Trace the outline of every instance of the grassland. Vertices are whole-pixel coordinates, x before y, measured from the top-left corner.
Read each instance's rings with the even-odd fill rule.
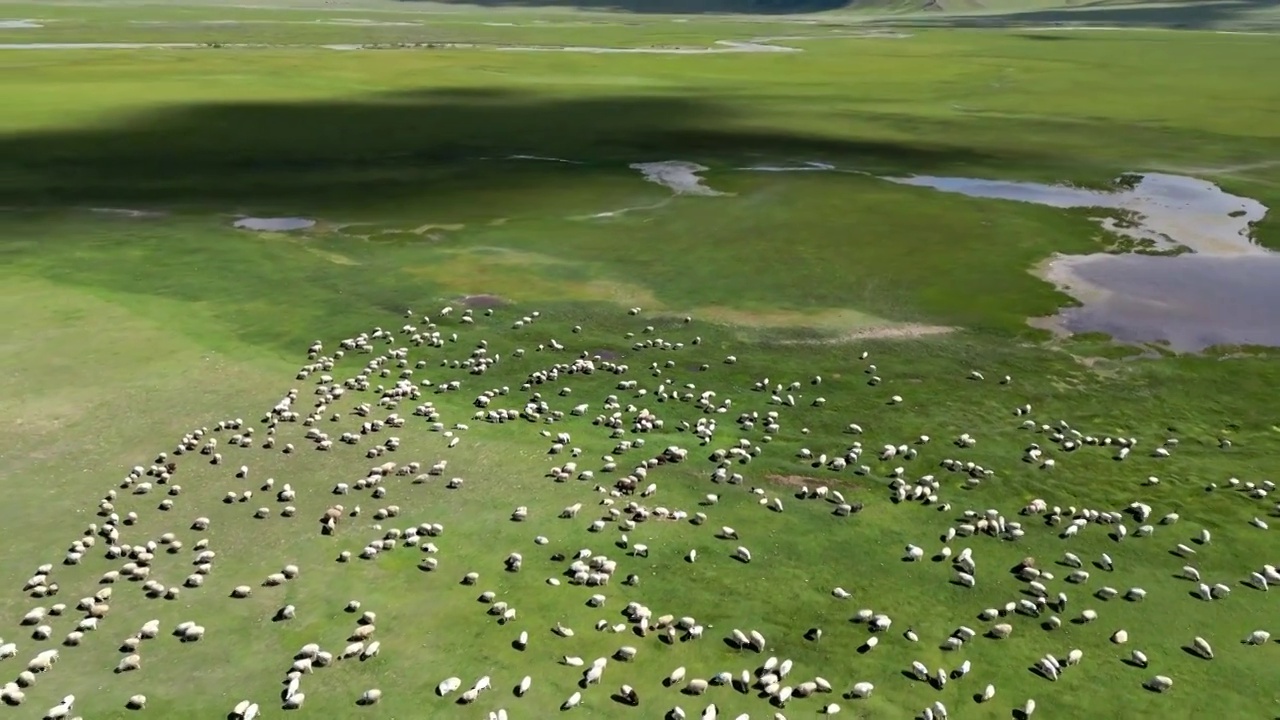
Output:
[[[207,585],[174,601],[144,599],[136,584],[120,583],[104,627],[42,677],[11,717],[33,717],[71,692],[84,718],[123,718],[128,695],[148,694],[147,717],[206,718],[249,696],[278,717],[279,682],[295,649],[311,640],[338,651],[354,620],[340,610],[353,597],[378,613],[383,655],[304,677],[305,715],[470,718],[503,706],[515,717],[549,717],[580,676],[555,660],[639,646],[634,664],[613,663],[577,713],[590,717],[658,717],[673,704],[767,717],[763,700],[718,688],[699,703],[658,685],[677,664],[699,677],[758,665],[721,643],[731,627],[758,628],[800,676],[877,684],[871,701],[838,701],[852,717],[905,718],[939,698],[959,717],[1002,717],[1033,696],[1043,716],[1264,716],[1280,704],[1270,677],[1280,646],[1238,647],[1249,630],[1276,628],[1269,598],[1236,582],[1279,555],[1273,535],[1245,523],[1270,506],[1206,484],[1266,479],[1280,439],[1269,397],[1280,370],[1266,350],[1151,359],[1093,336],[1052,342],[1024,322],[1067,301],[1027,270],[1052,252],[1091,252],[1107,245],[1085,213],[963,199],[849,173],[749,173],[735,167],[815,160],[876,173],[927,173],[1101,184],[1127,170],[1190,171],[1280,208],[1279,90],[1258,79],[1279,58],[1271,38],[1203,33],[1056,33],[915,29],[908,38],[786,40],[804,52],[692,56],[540,53],[477,49],[334,52],[315,43],[447,42],[707,46],[715,40],[818,33],[740,19],[634,20],[584,29],[487,26],[479,13],[423,29],[292,24],[196,27],[198,20],[319,18],[299,10],[1,5],[4,17],[58,18],[43,29],[0,30],[0,42],[266,42],[281,48],[0,52],[0,282],[0,413],[13,421],[0,461],[8,501],[0,506],[0,635],[23,649],[0,667],[6,683],[39,647],[13,622],[38,601],[17,592],[38,563],[53,562],[90,521],[99,496],[192,428],[239,416],[254,424],[292,386],[309,405],[312,382],[292,379],[313,339],[327,344],[483,292],[511,302],[474,326],[440,324],[460,340],[422,355],[427,378],[463,381],[459,394],[430,395],[448,422],[470,423],[455,449],[415,417],[392,460],[448,461],[463,490],[396,479],[385,502],[352,496],[366,511],[323,539],[314,524],[334,483],[354,481],[370,466],[361,446],[325,453],[227,449],[225,466],[182,459],[176,510],[157,513],[155,494],[116,503],[141,515],[130,541],[174,530],[191,546],[190,519],[207,514],[218,564]],[[520,382],[551,359],[533,349],[553,336],[575,352],[615,353],[651,393],[663,379],[694,383],[735,401],[706,449],[674,425],[703,416],[687,403],[650,403],[668,422],[645,450],[682,444],[696,459],[654,471],[660,505],[708,513],[708,527],[649,521],[629,536],[654,548],[647,562],[613,546],[618,532],[588,533],[592,482],[552,483],[540,426],[470,421],[477,391]],[[1010,516],[1030,499],[1111,510],[1141,499],[1184,522],[1115,544],[1095,525],[1070,542],[1034,522],[1021,542],[971,539],[981,572],[974,591],[951,586],[945,564],[898,562],[907,542],[932,552],[960,509],[996,507]],[[1108,551],[1119,569],[1075,590],[1065,619],[1094,606],[1100,622],[1046,633],[1025,617],[1005,643],[978,639],[956,654],[936,649],[940,640],[983,608],[1017,598],[1022,585],[1004,571],[1028,554],[1047,567],[1067,548],[1088,560]],[[343,566],[333,558],[381,535],[369,514],[381,502],[401,505],[403,524],[444,523],[439,570],[424,574],[412,547]],[[1123,463],[1098,448],[1061,454],[1053,472],[1019,461],[1027,442],[1049,443],[1010,414],[1025,402],[1041,423],[1065,421],[1089,434],[1139,437],[1144,445]],[[783,430],[750,465],[742,487],[712,485],[702,452],[737,441],[734,412],[781,410]],[[890,464],[870,461],[877,447],[932,435],[907,475],[937,474],[952,512],[886,500]],[[706,623],[706,639],[674,645],[589,629],[631,600]],[[555,408],[592,403],[590,415],[547,427],[572,433],[590,470],[615,443],[589,421],[618,378],[597,375],[541,389]],[[594,589],[543,584],[566,566],[547,557],[584,547],[610,555],[641,584],[608,586],[603,611],[582,606]],[[205,624],[207,639],[186,646],[167,636],[143,645],[143,670],[114,676],[118,643],[149,618]],[[666,158],[703,163],[708,184],[735,197],[676,198],[626,165]],[[1168,550],[1204,528],[1215,536],[1194,561],[1208,580],[1236,587],[1227,601],[1197,602]],[[251,519],[270,494],[228,506],[218,500],[270,477],[299,489],[298,518]],[[860,422],[871,476],[816,470],[794,456],[801,447],[843,453]],[[846,520],[774,477],[816,476],[867,507]],[[54,573],[70,605],[116,564],[96,554]],[[465,708],[431,694],[441,678],[492,675],[497,689]],[[940,692],[900,676],[916,658],[933,668],[972,660],[974,673]],[[316,229],[287,235],[232,229],[239,214],[315,217]],[[895,625],[872,655],[855,652],[867,629],[848,620],[862,606],[893,615]],[[1056,684],[1027,672],[1041,654],[1083,648],[1087,660]],[[437,365],[466,356],[481,338],[506,360],[481,378]],[[806,384],[798,408],[777,408],[752,383],[805,381],[822,374],[821,393]],[[1149,672],[1125,666],[1106,637],[1122,626],[1154,661]],[[997,472],[975,488],[936,467],[943,457],[970,459]],[[499,627],[474,599],[490,588],[520,609],[518,621]],[[187,553],[157,557],[155,578],[174,586],[189,572]],[[1145,603],[1085,599],[1101,584],[1149,589]],[[737,527],[755,560],[743,566],[708,528]],[[704,343],[671,352],[631,349],[650,324],[663,339]],[[1220,657],[1204,662],[1179,649],[1198,634],[1211,639]],[[288,561],[303,575],[280,589],[255,586]],[[1175,678],[1174,692],[1158,697],[1139,688],[1156,671]],[[948,334],[892,339],[911,323],[959,328]],[[622,682],[641,692],[639,710],[606,698]],[[747,487],[784,499],[784,514],[760,509]],[[387,693],[380,707],[356,708],[353,700],[370,686]],[[535,677],[530,697],[515,700],[508,691],[525,673]],[[1181,439],[1171,458],[1148,457],[1167,436]],[[521,574],[500,571],[509,551],[526,556]],[[560,507],[587,502],[579,520],[555,520]],[[298,606],[297,621],[269,622],[283,603]],[[280,441],[304,446],[300,427],[282,425]],[[999,690],[992,704],[969,699],[989,681]],[[526,9],[528,21],[587,17]],[[642,370],[670,358],[678,364],[659,379]],[[504,159],[519,154],[566,158],[579,164]],[[525,654],[509,647],[522,628],[534,637]],[[1271,220],[1257,228],[1262,243],[1280,244]],[[333,375],[347,378],[364,360],[352,354]],[[962,431],[980,438],[972,450],[948,444]],[[237,584],[255,585],[251,600],[225,598]],[[814,699],[793,702],[790,717],[818,710]],[[543,317],[520,331],[510,323],[535,309]],[[506,520],[516,504],[532,509],[526,524]],[[571,640],[547,632],[558,621],[579,631]],[[478,587],[456,585],[469,569],[482,573]],[[725,496],[713,509],[696,505],[713,490]],[[811,625],[826,630],[818,644],[801,637]],[[855,593],[848,603],[830,597],[836,585]],[[93,207],[154,211],[138,218]],[[603,219],[594,213],[657,205]],[[190,20],[193,27],[128,22]],[[885,381],[869,387],[866,361]]]

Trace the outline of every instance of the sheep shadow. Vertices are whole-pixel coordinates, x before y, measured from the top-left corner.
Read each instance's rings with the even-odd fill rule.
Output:
[[[872,646],[864,643],[856,649],[856,652],[861,655],[864,655],[870,652],[873,648]]]
[[[615,702],[630,707],[638,706],[638,701],[633,702],[632,699],[615,692],[610,695],[610,699]]]
[[[821,631],[819,628],[813,627],[806,631],[803,637],[807,640],[816,642],[820,638]]]
[[[1014,720],[1030,720],[1029,715],[1021,709],[1013,709],[1011,715]]]
[[[1096,569],[1107,572],[1113,572],[1113,567],[1105,564],[1100,561],[1095,560],[1091,563]]]
[[[1180,647],[1183,652],[1197,659],[1207,661],[1211,659],[1203,655],[1193,647],[1188,645],[1184,645]]]
[[[749,564],[750,561],[743,557],[736,554],[730,554],[730,558],[744,565]]]
[[[1136,661],[1131,658],[1124,658],[1120,660],[1124,665],[1135,668],[1143,669],[1147,666]]]
[[[517,651],[522,652],[526,649],[526,645],[523,643],[521,643],[518,639],[511,642],[510,644],[513,649]]]
[[[913,682],[927,682],[917,677],[913,672],[907,670],[903,670],[899,672],[902,676]]]
[[[1032,666],[1028,667],[1028,672],[1042,679],[1048,680],[1054,683],[1056,680],[1050,676],[1037,664]]]
[[[725,645],[734,650],[741,650],[745,647],[740,643],[731,637],[727,637],[723,639]]]

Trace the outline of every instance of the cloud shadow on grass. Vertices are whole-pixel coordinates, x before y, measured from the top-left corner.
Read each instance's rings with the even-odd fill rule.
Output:
[[[846,159],[870,167],[934,173],[995,160],[989,153],[922,138],[905,141],[827,137],[741,123],[744,107],[694,93],[639,96],[552,96],[486,89],[412,91],[308,102],[232,102],[186,105],[140,113],[112,125],[19,132],[0,138],[0,156],[7,160],[0,174],[0,206],[51,206],[103,204],[149,207],[246,208],[401,207],[406,200],[449,208],[480,190],[489,196],[545,182],[551,168],[590,183],[593,174],[616,173],[635,161],[677,159],[737,163],[750,156]],[[519,153],[585,161],[565,171],[561,163],[494,162]]]

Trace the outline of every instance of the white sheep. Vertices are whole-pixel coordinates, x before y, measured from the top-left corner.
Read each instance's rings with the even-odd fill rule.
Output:
[[[1158,675],[1148,680],[1144,685],[1147,688],[1158,693],[1162,693],[1168,691],[1173,685],[1173,680],[1166,676]]]
[[[122,659],[117,665],[115,669],[115,673],[123,673],[139,669],[141,666],[141,656],[136,654],[131,654]]]

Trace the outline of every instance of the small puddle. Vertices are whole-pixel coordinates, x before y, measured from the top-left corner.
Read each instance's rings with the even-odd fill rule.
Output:
[[[233,226],[240,229],[269,232],[284,232],[308,229],[316,226],[316,221],[311,219],[298,217],[275,217],[271,218],[253,217],[244,217],[234,222]]]
[[[739,168],[739,170],[758,172],[827,172],[838,171],[837,167],[833,164],[824,162],[814,161],[807,161],[799,165],[773,166],[775,165],[753,166]]]
[[[1037,319],[1035,324],[1069,332],[1103,332],[1125,342],[1164,342],[1177,351],[1198,351],[1214,345],[1237,344],[1280,346],[1280,313],[1273,311],[1280,301],[1280,255],[1254,243],[1250,228],[1265,217],[1268,208],[1258,201],[1226,193],[1213,183],[1196,178],[1159,173],[1124,176],[1112,192],[1032,183],[945,177],[887,177],[887,181],[976,197],[1025,202],[1061,208],[1095,208],[1120,210],[1126,219],[1097,218],[1104,229],[1163,251],[1179,251],[1183,254],[1105,253],[1054,257],[1038,268],[1039,274],[1081,302],[1082,306],[1063,309],[1053,319]]]
[[[724,196],[729,194],[717,191],[705,185],[699,174],[709,169],[705,166],[685,161],[661,161],[657,162],[637,163],[629,164],[630,168],[641,172],[647,181],[666,186],[678,195]]]
[[[141,210],[137,209],[125,208],[91,207],[93,208],[86,208],[91,212],[108,215],[131,218],[147,218],[162,217],[167,214],[162,211]]]
[[[506,160],[516,160],[537,161],[554,162],[568,164],[583,164],[577,161],[554,157],[522,154],[520,155],[513,155],[507,156]]]

